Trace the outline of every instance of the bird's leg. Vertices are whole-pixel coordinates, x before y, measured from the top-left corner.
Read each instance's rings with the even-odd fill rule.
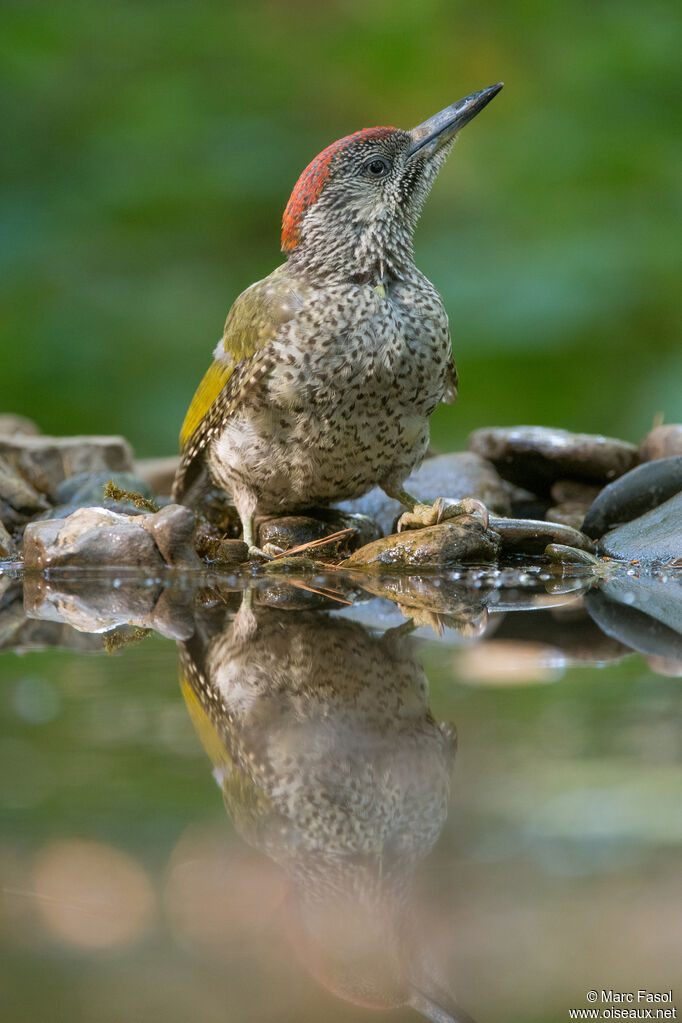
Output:
[[[428,527],[439,523],[444,519],[452,518],[462,515],[478,515],[487,528],[489,516],[486,506],[476,498],[465,498],[452,503],[446,503],[444,498],[439,498],[432,504],[421,503],[406,492],[402,486],[394,487],[382,486],[386,494],[406,506],[409,510],[402,515],[398,521],[397,527],[398,533],[404,529]]]
[[[272,556],[254,544],[254,514],[246,516],[243,520],[243,541],[248,545],[248,550],[249,558],[259,558],[268,561],[272,560]]]

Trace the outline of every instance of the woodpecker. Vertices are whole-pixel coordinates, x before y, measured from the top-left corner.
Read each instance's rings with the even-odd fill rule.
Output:
[[[479,113],[502,88],[501,82],[457,101],[408,132],[390,126],[365,129],[338,140],[322,151],[302,173],[283,212],[282,250],[287,260],[267,277],[251,285],[234,301],[210,366],[194,396],[180,432],[181,458],[172,496],[182,502],[205,467],[213,481],[231,494],[242,523],[244,539],[254,555],[254,515],[293,512],[357,497],[378,485],[408,508],[398,528],[432,524],[444,516],[485,509],[471,498],[456,505],[422,505],[404,490],[403,481],[423,460],[429,443],[429,418],[439,403],[455,401],[458,377],[452,354],[448,319],[439,293],[414,263],[413,235],[423,205],[460,129]]]

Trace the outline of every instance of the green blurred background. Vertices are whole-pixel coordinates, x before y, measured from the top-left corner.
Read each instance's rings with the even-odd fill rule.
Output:
[[[385,123],[409,127],[471,90],[504,79],[506,90],[463,135],[428,204],[416,240],[417,262],[442,292],[450,316],[461,381],[460,402],[434,416],[433,440],[443,449],[460,446],[469,430],[480,425],[538,422],[640,438],[659,412],[670,422],[682,416],[682,351],[680,345],[678,83],[680,20],[676,2],[604,0],[567,5],[495,0],[475,4],[445,0],[331,0],[326,1],[112,0],[105,5],[82,0],[17,0],[3,4],[2,56],[3,198],[0,410],[29,414],[48,432],[122,432],[143,456],[174,452],[179,425],[237,293],[278,265],[280,216],[299,171],[328,142],[360,127]]]

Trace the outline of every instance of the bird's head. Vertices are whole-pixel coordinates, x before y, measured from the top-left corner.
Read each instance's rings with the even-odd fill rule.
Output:
[[[412,262],[412,241],[415,227],[426,197],[461,128],[480,112],[501,89],[501,83],[467,96],[446,108],[410,131],[389,127],[364,129],[332,143],[311,162],[299,178],[285,210],[282,228],[282,251],[293,261],[315,273],[342,279],[387,272],[399,276],[403,267]]]

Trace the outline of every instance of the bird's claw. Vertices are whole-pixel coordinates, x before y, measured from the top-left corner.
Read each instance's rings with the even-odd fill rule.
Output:
[[[397,524],[397,531],[400,532],[405,529],[422,528],[438,524],[445,519],[453,518],[462,515],[478,516],[487,529],[489,522],[488,508],[479,500],[474,498],[465,498],[449,504],[444,498],[440,497],[431,505],[427,504],[418,504],[401,516]]]

